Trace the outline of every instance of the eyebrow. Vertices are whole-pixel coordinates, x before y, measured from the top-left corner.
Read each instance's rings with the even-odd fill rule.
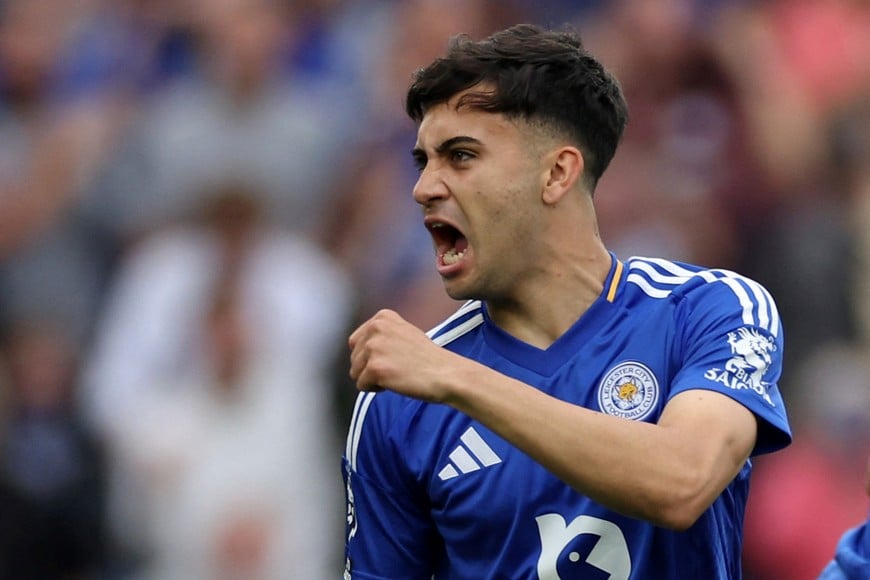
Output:
[[[442,155],[455,146],[465,144],[482,145],[481,141],[475,138],[468,136],[457,136],[448,139],[439,144],[435,149],[435,151],[438,155]],[[415,159],[424,158],[426,157],[425,151],[419,147],[414,147],[412,154]]]

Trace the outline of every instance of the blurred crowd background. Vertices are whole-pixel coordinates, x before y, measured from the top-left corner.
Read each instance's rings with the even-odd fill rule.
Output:
[[[832,554],[838,535],[867,515],[862,476],[870,449],[870,1],[858,0],[0,0],[0,579],[323,579],[339,577],[345,515],[339,465],[343,437],[355,392],[347,377],[347,334],[378,308],[392,307],[420,326],[429,328],[457,306],[442,293],[428,238],[410,194],[415,175],[410,155],[415,129],[403,114],[402,99],[412,71],[442,52],[450,35],[463,31],[477,37],[517,22],[573,26],[622,83],[632,114],[625,140],[596,195],[604,241],[621,256],[655,255],[739,271],[764,283],[778,300],[787,337],[782,387],[796,438],[787,451],[758,459],[746,524],[745,569],[748,580],[814,578]]]

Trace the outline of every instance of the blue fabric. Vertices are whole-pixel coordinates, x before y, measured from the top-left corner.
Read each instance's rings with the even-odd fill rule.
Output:
[[[447,406],[424,403],[389,392],[361,394],[356,404],[343,463],[348,499],[346,577],[403,579],[574,578],[738,579],[741,574],[742,529],[751,466],[749,462],[697,522],[685,532],[671,531],[615,512],[585,497],[481,424]],[[601,297],[546,351],[522,342],[495,326],[481,302],[470,302],[429,334],[436,343],[559,398],[583,407],[637,421],[656,422],[670,397],[689,389],[710,389],[724,394],[743,404],[758,417],[760,427],[755,453],[769,452],[787,445],[792,435],[777,385],[782,363],[782,328],[772,299],[760,285],[729,272],[713,271],[667,261],[636,258],[621,264],[615,259]]]
[[[868,521],[863,524],[845,532],[838,543],[834,558],[819,576],[820,580],[865,580],[870,579],[870,515]]]

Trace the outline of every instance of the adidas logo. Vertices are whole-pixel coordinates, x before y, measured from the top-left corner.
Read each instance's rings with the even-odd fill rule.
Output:
[[[462,444],[458,445],[449,455],[451,462],[438,473],[438,477],[443,481],[457,477],[460,473],[465,474],[502,462],[502,460],[481,437],[473,427],[469,427],[460,438]]]

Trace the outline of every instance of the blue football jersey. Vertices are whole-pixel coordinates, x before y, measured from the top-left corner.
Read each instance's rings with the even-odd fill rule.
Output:
[[[633,578],[733,579],[741,576],[742,527],[751,465],[749,461],[716,501],[689,530],[677,532],[617,513],[582,495],[480,423],[446,405],[429,404],[387,391],[358,395],[343,459],[347,499],[346,578],[361,579],[624,579]],[[777,384],[781,371],[783,334],[775,304],[762,285],[729,271],[708,269],[660,259],[632,258],[623,263],[615,257],[602,294],[567,332],[544,351],[518,340],[492,323],[483,304],[472,300],[428,334],[435,342],[564,401],[628,420],[656,423],[670,397],[690,389],[708,389],[727,395],[755,413],[760,423],[754,455],[787,446],[792,436]]]

